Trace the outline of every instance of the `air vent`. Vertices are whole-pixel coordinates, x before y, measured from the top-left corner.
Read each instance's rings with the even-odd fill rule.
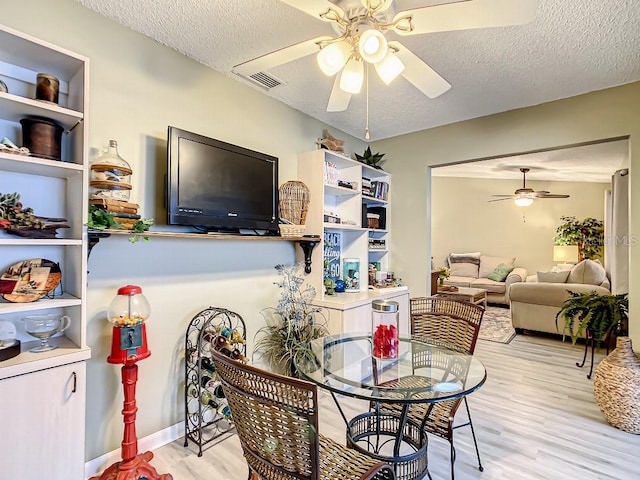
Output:
[[[253,82],[266,89],[271,89],[280,85],[284,83],[264,72],[258,72],[247,77],[244,77],[253,81]]]

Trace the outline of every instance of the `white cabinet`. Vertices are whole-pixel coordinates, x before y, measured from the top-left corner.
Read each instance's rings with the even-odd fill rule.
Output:
[[[26,480],[80,480],[84,478],[85,382],[85,361],[0,380],[0,410],[2,414],[2,438],[0,442],[2,454],[2,478]]]
[[[19,155],[4,150],[0,150],[0,193],[19,192],[24,207],[32,207],[36,216],[65,218],[70,228],[58,230],[57,238],[33,239],[10,235],[0,228],[0,273],[19,261],[42,257],[59,264],[62,274],[60,286],[50,296],[29,303],[10,303],[0,298],[0,319],[15,322],[22,345],[21,353],[16,357],[0,362],[0,403],[3,414],[3,471],[10,472],[11,478],[54,478],[73,480],[82,478],[84,462],[85,362],[90,356],[86,335],[87,235],[85,226],[87,215],[88,59],[0,25],[0,79],[7,85],[9,92],[0,92],[0,139],[6,137],[18,145],[22,145],[21,119],[33,116],[53,120],[63,127],[61,146],[61,160]],[[59,348],[43,353],[28,352],[38,341],[26,334],[20,318],[29,313],[55,313],[69,316],[72,324],[63,334],[49,340]],[[35,85],[38,72],[53,75],[61,81],[58,104],[35,100]],[[76,389],[71,395],[68,389],[71,375]]]
[[[307,277],[307,281],[315,287],[317,292],[316,303],[329,309],[329,323],[331,333],[364,331],[370,330],[370,304],[373,299],[386,298],[400,300],[401,333],[408,333],[408,291],[406,287],[386,288],[373,288],[373,282],[369,282],[369,267],[373,264],[382,272],[390,272],[389,255],[390,241],[389,222],[391,187],[391,179],[389,174],[331,151],[322,149],[298,155],[298,179],[305,183],[311,192],[306,222],[306,233],[321,235],[321,243],[312,252],[312,271]],[[333,274],[345,278],[341,261],[335,262],[338,255],[340,260],[355,258],[359,260],[359,291],[326,295],[323,284],[325,260],[329,260],[329,266]],[[326,241],[330,236],[337,244],[335,257],[328,253],[325,258]],[[368,229],[367,212],[379,215],[378,224]],[[367,191],[363,195],[363,180]],[[327,173],[328,163],[331,167]]]

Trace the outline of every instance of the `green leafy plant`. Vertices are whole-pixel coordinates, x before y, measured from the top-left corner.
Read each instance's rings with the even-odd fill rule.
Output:
[[[309,304],[317,293],[311,285],[304,285],[304,279],[296,274],[302,267],[301,263],[291,266],[279,265],[275,267],[282,279],[275,283],[281,290],[281,297],[276,307],[268,307],[261,312],[267,325],[258,330],[256,337],[255,351],[262,357],[266,357],[273,369],[280,371],[289,376],[297,376],[294,362],[298,364],[315,362],[315,356],[312,352],[310,342],[327,334],[325,309]]]
[[[557,227],[556,231],[556,235],[554,239],[555,245],[578,245],[580,259],[596,259],[602,257],[602,252],[604,241],[604,226],[603,221],[589,217],[581,221],[577,220],[575,216],[562,216],[561,219],[564,223]]]
[[[377,164],[382,160],[385,155],[384,153],[377,153],[373,154],[369,145],[365,151],[364,151],[363,155],[355,154],[356,160],[360,162],[373,167],[377,169],[383,169]]]
[[[121,230],[126,230],[125,226],[116,220],[116,217],[111,213],[94,205],[90,205],[89,210],[89,218],[86,226],[91,229],[102,230],[110,229]],[[134,224],[131,230],[132,234],[129,238],[130,243],[135,243],[139,241],[140,235],[149,230],[155,221],[151,218],[146,219],[140,219]],[[146,242],[150,240],[147,236],[142,236],[142,240]]]
[[[594,291],[586,293],[578,293],[569,291],[570,297],[565,301],[556,316],[556,327],[560,330],[558,324],[559,318],[564,321],[563,335],[570,335],[574,344],[580,338],[588,331],[592,335],[598,346],[612,330],[617,336],[627,335],[628,329],[628,294],[608,295],[599,295]]]

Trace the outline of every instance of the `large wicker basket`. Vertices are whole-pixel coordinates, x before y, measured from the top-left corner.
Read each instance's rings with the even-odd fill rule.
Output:
[[[616,347],[596,368],[594,382],[594,395],[597,403],[608,422],[615,427],[630,433],[640,434],[640,360],[633,351],[630,337],[618,337]]]
[[[295,225],[305,225],[309,201],[309,189],[302,181],[288,181],[281,185],[279,189],[279,216],[287,220]]]

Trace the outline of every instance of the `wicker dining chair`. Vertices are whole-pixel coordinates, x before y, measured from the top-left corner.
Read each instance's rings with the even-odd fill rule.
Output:
[[[473,354],[484,312],[483,308],[470,302],[434,297],[419,297],[410,299],[411,334],[413,338],[441,345],[464,353]],[[453,430],[466,426],[470,426],[478,460],[478,469],[483,472],[477,441],[466,396],[461,398],[432,403],[422,403],[411,405],[408,416],[412,421],[423,423],[425,431],[448,441],[450,445],[451,480],[454,480],[454,466],[456,453],[453,441]],[[416,368],[424,363],[445,361],[448,359],[428,356],[424,357],[424,352],[414,352],[413,362]],[[464,402],[469,421],[454,426],[454,418],[459,407]],[[396,405],[382,404],[380,408],[386,411],[397,411],[400,407]],[[416,380],[412,377],[408,377],[403,381],[412,382]]]
[[[418,297],[410,299],[411,334],[415,338],[441,342],[451,348],[470,354],[474,353],[480,327],[485,310],[480,306],[469,302],[435,297]],[[426,418],[425,428],[427,432],[447,440],[450,444],[451,479],[454,480],[454,468],[456,453],[453,441],[454,430],[466,426],[470,427],[478,461],[478,470],[483,471],[478,445],[466,396],[461,398],[430,404],[422,404],[420,408],[412,411],[411,415],[422,419]],[[464,423],[454,425],[454,418],[459,407],[463,401],[469,420]]]
[[[225,394],[249,470],[249,480],[315,480],[334,479],[357,480],[362,479],[395,480],[395,474],[390,466],[343,446],[318,433],[318,403],[317,386],[312,383],[268,372],[252,366],[243,364],[214,351],[212,357]]]

